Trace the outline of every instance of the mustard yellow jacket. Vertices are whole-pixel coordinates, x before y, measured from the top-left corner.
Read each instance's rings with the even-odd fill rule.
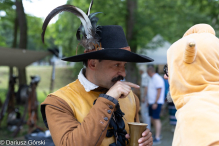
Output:
[[[56,146],[108,146],[115,141],[115,137],[106,138],[106,133],[109,127],[109,122],[115,108],[115,103],[105,98],[98,96],[101,94],[106,92],[106,90],[99,89],[86,92],[84,88],[80,83],[78,79],[76,81],[66,86],[47,96],[45,100],[41,105],[41,111],[44,121],[48,127],[51,133],[52,138]],[[128,122],[139,122],[138,112],[139,110],[139,101],[137,97],[131,91],[130,94],[125,98],[118,100],[120,105],[121,110],[125,113],[124,117],[125,127],[126,130],[129,134]],[[95,105],[93,105],[95,99],[96,101]]]

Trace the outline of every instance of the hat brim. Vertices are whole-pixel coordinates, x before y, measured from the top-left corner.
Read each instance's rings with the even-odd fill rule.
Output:
[[[91,52],[78,55],[77,55],[70,57],[62,58],[62,60],[70,62],[80,62],[88,59],[92,59],[109,60],[119,61],[130,62],[150,62],[154,61],[154,60],[146,56],[137,54],[126,50],[115,48],[113,48],[107,49],[106,48],[101,50]]]

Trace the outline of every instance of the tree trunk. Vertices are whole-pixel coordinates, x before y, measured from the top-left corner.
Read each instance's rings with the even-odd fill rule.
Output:
[[[55,61],[53,61],[52,64],[52,73],[51,78],[50,89],[50,93],[52,93],[54,89],[55,75]]]
[[[22,49],[26,49],[27,47],[27,27],[26,14],[25,16],[23,5],[22,0],[16,0],[16,10],[18,18],[18,22],[20,30],[20,35],[19,48]],[[18,68],[19,78],[19,85],[26,84],[27,84],[26,76],[26,72],[25,68]]]
[[[13,41],[12,48],[16,48],[17,46],[17,38],[18,24],[18,19],[16,14],[14,21],[14,28]],[[11,65],[9,68],[9,79],[10,81],[10,77],[13,75],[13,68]]]
[[[17,13],[14,20],[14,33],[13,38],[14,36],[13,41],[12,48],[16,48],[17,46],[17,39],[18,25],[18,18]]]
[[[136,22],[135,17],[136,12],[137,8],[137,0],[127,0],[127,7],[126,24],[126,34],[127,40],[132,52],[136,53],[137,47],[137,43],[135,27],[134,27]],[[128,63],[126,69],[127,73],[126,80],[131,82],[136,83],[138,82],[138,70],[136,66],[136,63]]]

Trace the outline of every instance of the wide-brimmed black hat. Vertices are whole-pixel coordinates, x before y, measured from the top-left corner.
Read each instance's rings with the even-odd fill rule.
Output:
[[[124,32],[121,26],[114,25],[110,25],[108,26],[102,26],[100,27],[100,31],[97,32],[100,38],[100,41],[102,48],[101,50],[96,50],[91,52],[85,53],[78,55],[73,56],[64,58],[61,60],[72,62],[78,62],[83,61],[88,59],[92,59],[111,60],[119,61],[132,62],[151,62],[154,60],[144,55],[141,55],[131,52],[131,48],[129,51],[129,46],[126,39]]]
[[[54,48],[52,49],[50,48],[47,50],[57,57],[59,57],[59,52],[58,48]]]

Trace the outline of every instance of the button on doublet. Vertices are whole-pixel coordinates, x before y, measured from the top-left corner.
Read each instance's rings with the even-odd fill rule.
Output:
[[[103,119],[106,121],[108,121],[108,118],[106,117]]]
[[[110,114],[111,114],[111,110],[108,110],[107,113]]]
[[[108,108],[113,109],[113,106],[111,105],[108,106],[110,107]]]

